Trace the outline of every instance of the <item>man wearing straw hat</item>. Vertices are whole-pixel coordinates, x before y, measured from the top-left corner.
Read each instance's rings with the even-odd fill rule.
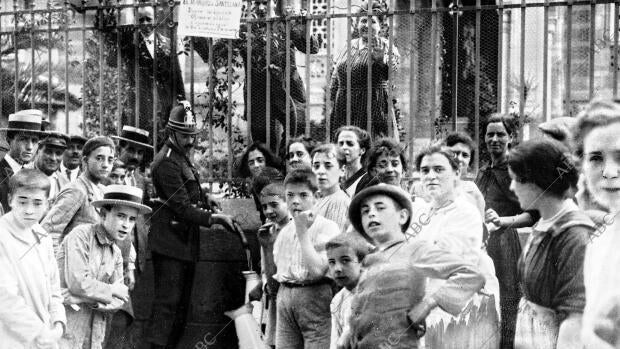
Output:
[[[0,129],[0,131],[6,131],[6,138],[9,144],[9,150],[0,163],[0,203],[7,213],[10,209],[8,202],[8,183],[11,176],[32,160],[41,134],[42,112],[38,110],[30,109],[20,111],[9,115],[8,122],[8,127]]]
[[[134,226],[139,215],[150,213],[152,209],[142,204],[142,189],[124,185],[111,185],[106,188],[102,198],[92,201],[92,206],[99,210],[100,219],[96,223],[80,225],[71,231],[64,239],[57,254],[61,286],[66,304],[67,327],[60,343],[60,349],[89,348],[101,348],[105,339],[106,329],[111,318],[108,313],[120,309],[129,298],[128,288],[124,283],[124,277],[121,252],[117,244],[127,239]]]
[[[125,125],[122,129],[120,136],[110,136],[118,141],[117,152],[119,161],[125,165],[126,175],[124,179],[124,184],[139,188],[146,194],[145,188],[144,177],[139,173],[145,157],[152,158],[153,147],[149,143],[149,132],[139,128]],[[139,215],[134,229],[130,233],[130,238],[118,243],[122,254],[126,283],[130,290],[133,291],[140,268],[143,268],[146,259],[148,235],[150,226],[150,216]],[[114,314],[111,327],[107,341],[106,348],[117,348],[127,337],[127,331],[135,316],[133,307],[130,300],[121,310]],[[144,197],[142,202],[148,202],[148,198]]]
[[[195,142],[199,130],[196,124],[196,119],[189,103],[185,101],[172,109],[166,128],[168,137],[163,147],[156,156],[151,167],[153,183],[157,196],[153,213],[149,243],[151,247],[155,284],[150,330],[148,338],[153,348],[175,348],[183,333],[186,316],[190,301],[194,270],[198,255],[200,226],[209,226],[219,224],[235,232],[231,216],[211,212],[203,207],[203,203],[207,203],[208,199],[201,190],[199,173],[189,159],[189,153]]]
[[[125,184],[135,186],[143,189],[144,185],[144,177],[139,171],[146,157],[152,157],[153,150],[153,146],[149,144],[149,132],[146,130],[126,125],[122,127],[121,136],[111,136],[111,138],[118,140],[118,159],[124,163],[127,169],[125,180]]]

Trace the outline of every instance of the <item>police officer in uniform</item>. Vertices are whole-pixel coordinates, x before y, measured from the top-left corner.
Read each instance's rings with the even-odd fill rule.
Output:
[[[169,121],[166,126],[168,137],[162,149],[157,153],[151,166],[153,183],[157,197],[153,211],[149,241],[151,249],[154,273],[154,296],[149,334],[148,338],[152,348],[175,348],[182,335],[190,300],[193,277],[199,246],[199,226],[209,226],[213,224],[220,224],[231,231],[235,231],[232,218],[227,215],[215,213],[202,207],[209,201],[201,190],[198,172],[189,159],[189,153],[195,142],[198,132],[195,116],[192,111],[191,106],[186,100],[171,110]]]

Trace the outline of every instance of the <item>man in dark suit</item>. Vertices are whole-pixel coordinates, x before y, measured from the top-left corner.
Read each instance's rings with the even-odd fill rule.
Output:
[[[0,203],[5,213],[11,210],[8,204],[9,180],[10,177],[33,159],[39,138],[41,134],[42,112],[38,110],[31,109],[29,110],[23,110],[9,115],[8,122],[8,127],[0,129],[0,131],[6,131],[6,138],[9,144],[9,150],[0,163]]]
[[[211,212],[204,208],[209,201],[201,189],[199,174],[187,155],[196,142],[196,136],[200,131],[196,126],[196,120],[188,101],[172,109],[166,128],[168,137],[162,149],[157,153],[151,167],[153,183],[158,198],[154,200],[154,205],[149,243],[151,248],[154,274],[154,296],[150,328],[148,339],[153,348],[175,348],[182,335],[189,305],[195,265],[198,257],[199,241],[199,226],[222,225],[234,232],[233,222],[230,216]]]
[[[137,35],[137,51],[133,30],[121,29],[119,50],[128,80],[134,91],[130,92],[126,108],[133,111],[132,115],[123,112],[122,119],[122,125],[133,125],[147,131],[152,134],[153,130],[153,111],[157,115],[158,130],[162,130],[170,111],[177,101],[185,99],[185,92],[177,52],[177,46],[175,42],[159,33],[155,32],[155,17],[153,8],[149,6],[138,8],[138,18],[140,29]],[[114,50],[108,57],[108,65],[116,67],[117,63],[116,48],[116,34],[108,36],[110,47]],[[135,113],[139,114],[139,124],[135,125]],[[135,110],[136,98],[139,98],[139,110]],[[157,100],[157,108],[153,110],[154,100]],[[155,85],[155,94],[152,90]]]
[[[61,185],[61,189],[70,183],[76,180],[81,173],[82,149],[87,140],[85,137],[78,135],[71,135],[68,140],[67,147],[63,155],[62,161],[58,170],[58,176]]]

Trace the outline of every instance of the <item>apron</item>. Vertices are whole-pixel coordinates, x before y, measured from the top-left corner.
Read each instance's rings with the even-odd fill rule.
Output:
[[[496,307],[496,301],[494,296],[480,293],[478,293],[473,296],[471,301],[463,310],[460,314],[454,316],[438,308],[433,309],[426,319],[427,330],[425,335],[422,339],[424,344],[419,347],[427,349],[458,349],[462,348],[483,349],[498,349],[500,340],[498,311]]]
[[[549,308],[541,306],[526,299],[522,298],[519,304],[519,307],[514,345],[514,349],[556,349],[559,329],[559,323],[555,311]]]

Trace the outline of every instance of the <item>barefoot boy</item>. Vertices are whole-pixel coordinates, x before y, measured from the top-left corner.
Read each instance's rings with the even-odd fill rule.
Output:
[[[56,348],[65,328],[66,321],[60,288],[58,269],[55,260],[51,239],[38,223],[48,208],[48,197],[51,183],[45,174],[35,169],[22,169],[9,179],[9,200],[11,211],[0,218],[0,347],[13,349],[40,348]]]
[[[276,348],[289,348],[324,349],[329,347],[330,337],[330,312],[329,308],[332,297],[331,281],[326,275],[328,268],[324,244],[339,233],[338,224],[310,211],[316,202],[318,188],[316,175],[308,168],[294,169],[285,179],[286,204],[294,220],[282,229],[274,245],[274,259],[277,269],[275,279],[280,282],[277,299]]]

